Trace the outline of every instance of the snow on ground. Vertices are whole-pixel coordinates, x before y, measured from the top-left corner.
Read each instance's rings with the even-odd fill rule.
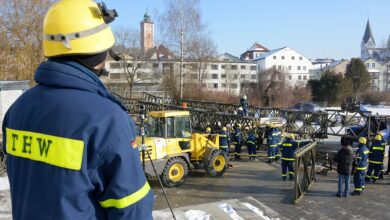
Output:
[[[390,106],[384,105],[362,105],[360,109],[362,111],[369,111],[374,115],[390,115]],[[341,108],[339,107],[327,107],[325,108],[321,108],[321,110],[341,110]]]
[[[7,190],[9,190],[10,186],[9,187],[9,182],[7,177],[0,177],[0,191]]]

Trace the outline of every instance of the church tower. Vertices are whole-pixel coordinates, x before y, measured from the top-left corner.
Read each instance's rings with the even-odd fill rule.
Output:
[[[370,25],[369,21],[368,19],[366,26],[365,32],[361,43],[361,58],[364,59],[368,58],[372,56],[372,50],[370,49],[376,48],[376,44],[374,39]]]
[[[152,21],[150,16],[147,11],[146,11],[144,15],[144,19],[141,21],[140,26],[140,30],[141,48],[142,52],[144,52],[154,47],[154,24]]]

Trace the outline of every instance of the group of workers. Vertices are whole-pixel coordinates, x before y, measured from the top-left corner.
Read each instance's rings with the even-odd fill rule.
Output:
[[[384,171],[384,166],[383,162],[385,154],[386,141],[382,132],[378,132],[373,141],[372,142],[369,148],[367,144],[367,139],[363,137],[359,138],[359,148],[356,153],[356,167],[354,175],[354,181],[355,189],[353,194],[360,195],[363,191],[365,187],[365,183],[369,183],[371,180],[375,184],[378,179],[383,179]]]
[[[256,128],[246,127],[242,130],[241,124],[237,124],[232,127],[223,127],[219,132],[219,141],[220,149],[224,151],[227,156],[229,156],[229,146],[234,144],[234,158],[231,160],[241,160],[241,151],[243,146],[247,147],[249,160],[256,160],[257,156],[257,147],[261,145],[264,137],[266,140],[266,146],[268,163],[272,163],[281,158],[282,174],[282,180],[286,180],[288,175],[290,180],[293,180],[294,174],[293,162],[295,161],[295,152],[301,143],[296,141],[293,134],[287,134],[283,140],[282,132],[275,123],[267,125],[264,135],[260,134]],[[206,133],[211,134],[211,127],[206,128]]]
[[[386,140],[382,132],[378,132],[375,136],[370,145],[365,137],[360,137],[358,141],[358,148],[355,153],[351,147],[352,146],[346,146],[338,151],[334,159],[338,164],[337,170],[339,175],[338,192],[335,196],[342,197],[348,197],[349,193],[349,180],[351,175],[353,174],[354,190],[351,195],[361,195],[365,188],[365,184],[371,181],[375,184],[378,180],[383,179],[384,171],[384,164],[383,162],[385,154]],[[345,185],[343,190],[343,184]]]

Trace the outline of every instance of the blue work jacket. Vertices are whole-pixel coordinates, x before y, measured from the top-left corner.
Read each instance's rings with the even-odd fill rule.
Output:
[[[80,64],[70,61],[56,59],[42,63],[38,68],[35,75],[36,86],[22,94],[10,108],[6,114],[3,125],[4,144],[7,155],[7,170],[10,182],[13,214],[13,219],[54,219],[58,220],[93,219],[152,219],[152,212],[154,200],[152,191],[145,178],[140,162],[139,151],[134,141],[136,136],[134,123],[129,117],[124,108],[107,90],[95,74]]]
[[[359,170],[366,170],[368,164],[368,160],[369,150],[366,145],[362,144],[359,144],[359,147],[356,153],[356,169]]]
[[[221,130],[219,136],[219,143],[221,148],[225,148],[229,147],[229,143],[230,141],[228,132],[226,131]]]
[[[268,137],[268,145],[271,147],[277,147],[278,143],[279,145],[280,135],[280,130],[278,128],[274,128],[269,132]]]
[[[370,163],[379,164],[383,164],[384,157],[385,151],[385,145],[382,145],[382,141],[375,140],[372,142],[372,146],[370,147],[369,160]]]

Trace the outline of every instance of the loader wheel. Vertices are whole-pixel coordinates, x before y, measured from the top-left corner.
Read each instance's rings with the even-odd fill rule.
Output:
[[[219,150],[215,150],[211,155],[210,158],[205,167],[207,173],[214,177],[223,175],[227,168],[227,160],[226,156],[223,151]]]
[[[180,185],[184,183],[186,178],[188,174],[188,169],[186,161],[182,158],[178,157],[174,157],[169,160],[166,164],[161,175],[161,180],[165,187],[175,187]]]

